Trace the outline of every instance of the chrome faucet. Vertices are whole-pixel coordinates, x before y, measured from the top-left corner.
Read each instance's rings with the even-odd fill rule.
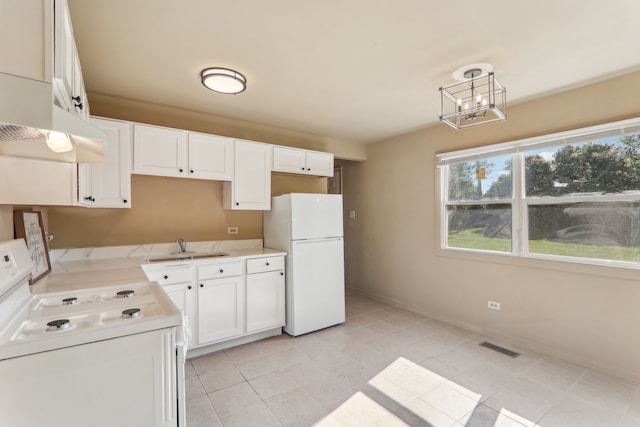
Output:
[[[181,239],[177,239],[176,242],[179,245],[181,253],[182,252],[186,252],[186,244],[187,244],[185,240]]]

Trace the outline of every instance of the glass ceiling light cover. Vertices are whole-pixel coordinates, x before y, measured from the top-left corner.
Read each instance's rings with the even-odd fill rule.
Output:
[[[218,67],[204,69],[201,73],[201,83],[207,88],[218,93],[231,94],[235,94],[243,92],[246,88],[246,79],[244,75],[234,70]]]
[[[459,129],[500,120],[506,120],[506,90],[495,77],[493,72],[486,72],[486,66],[490,68],[490,64],[473,64],[463,72],[455,71],[453,76],[463,81],[440,88],[441,100],[441,107],[439,119],[455,129]]]

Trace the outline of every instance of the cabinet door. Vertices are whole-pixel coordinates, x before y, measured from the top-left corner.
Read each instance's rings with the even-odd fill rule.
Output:
[[[223,187],[223,206],[228,209],[251,210],[269,210],[271,203],[271,145],[247,141],[235,140],[234,180],[230,183],[226,183]]]
[[[246,307],[247,315],[247,332],[251,332],[284,326],[285,322],[285,290],[284,272],[281,270],[247,275],[247,281],[246,285],[247,299]]]
[[[107,137],[105,144],[105,161],[100,164],[90,164],[90,194],[86,194],[88,189],[82,183],[84,175],[79,168],[79,203],[86,202],[87,197],[91,197],[91,207],[122,207],[127,208],[131,206],[131,183],[130,179],[131,169],[131,126],[129,122],[93,118],[89,121],[104,131]]]
[[[183,177],[188,176],[187,171],[187,132],[180,130],[147,125],[134,124],[134,161],[133,172],[143,174],[164,176]]]
[[[305,151],[300,149],[290,148],[277,146],[273,146],[273,171],[295,173],[302,174],[306,173]]]
[[[244,310],[245,304],[244,281],[242,276],[219,279],[201,280],[198,284],[198,345],[208,344],[241,335],[244,331]]]
[[[306,151],[306,163],[307,173],[312,175],[321,176],[327,176],[332,177],[334,170],[334,157],[333,153],[329,153],[312,151]]]
[[[233,177],[233,151],[234,147],[232,139],[218,136],[195,133],[189,132],[188,139],[188,155],[189,177],[195,178],[227,181],[231,181]]]
[[[56,97],[60,106],[68,111],[72,111],[72,104],[71,99],[74,88],[74,82],[73,80],[75,61],[77,61],[70,14],[66,0],[56,0],[54,6],[54,82],[57,96]]]
[[[89,110],[85,88],[78,54],[74,43],[73,50],[73,88],[71,95],[70,103],[71,103],[69,111],[74,113],[85,120],[90,116],[88,114]]]
[[[162,286],[163,289],[174,303],[183,313],[185,317],[186,325],[190,334],[189,345],[191,346],[198,345],[196,338],[197,337],[195,329],[197,323],[196,314],[196,307],[197,291],[191,282],[183,282],[185,283],[180,283]]]

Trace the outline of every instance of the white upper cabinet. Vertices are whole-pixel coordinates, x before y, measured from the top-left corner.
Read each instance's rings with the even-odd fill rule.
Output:
[[[164,176],[183,177],[188,176],[187,169],[188,147],[188,135],[187,131],[148,125],[134,124],[134,153],[133,172],[143,174]]]
[[[53,76],[54,90],[54,102],[64,109],[86,119],[88,115],[88,106],[80,64],[74,39],[70,14],[66,0],[55,0],[54,7],[54,72]]]
[[[150,125],[134,124],[134,161],[133,172],[142,174],[217,180],[230,180],[233,176],[233,140],[224,137]]]
[[[293,173],[320,176],[333,176],[334,164],[334,157],[332,153],[328,153],[280,146],[273,146],[273,164],[272,169],[273,171]]]
[[[232,139],[224,137],[199,133],[189,132],[188,137],[188,157],[189,177],[195,178],[228,181],[233,178],[233,170],[234,144]]]
[[[232,182],[223,182],[223,205],[224,209],[245,210],[270,210],[271,202],[271,145],[243,140],[235,140],[234,155],[234,173]]]
[[[105,158],[104,163],[78,164],[78,204],[92,207],[125,208],[131,207],[131,122],[94,118],[89,121],[106,133],[107,139],[104,146]]]

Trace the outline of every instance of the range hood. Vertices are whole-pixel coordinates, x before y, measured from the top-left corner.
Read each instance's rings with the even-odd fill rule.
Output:
[[[34,80],[0,72],[0,155],[67,162],[100,163],[104,161],[104,143],[106,136],[101,130],[86,121],[54,104],[53,99],[53,88],[51,83]],[[46,140],[48,131],[57,131],[68,135],[74,148],[70,151],[58,154],[48,147]]]

